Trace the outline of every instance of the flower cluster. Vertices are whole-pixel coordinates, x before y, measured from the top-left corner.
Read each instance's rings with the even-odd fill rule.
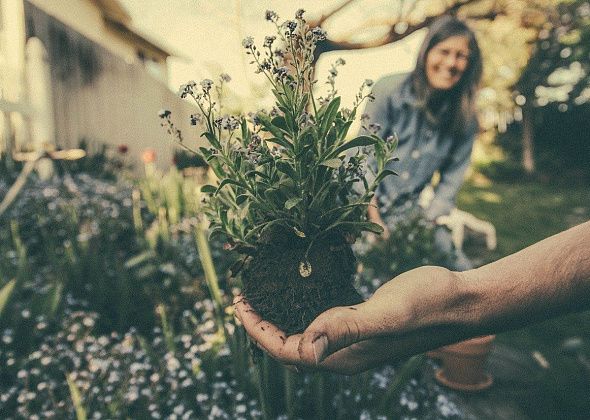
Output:
[[[229,349],[216,346],[212,306],[211,301],[201,301],[191,311],[187,311],[181,322],[190,334],[182,333],[174,337],[174,347],[170,348],[169,343],[161,328],[154,328],[152,340],[146,340],[134,328],[124,334],[114,333],[99,336],[93,331],[99,316],[95,313],[79,311],[68,313],[57,331],[44,337],[36,349],[20,360],[10,346],[0,346],[0,363],[4,366],[0,386],[0,404],[4,418],[69,418],[75,409],[72,394],[73,387],[84,397],[82,403],[89,419],[116,418],[188,419],[209,417],[218,418],[262,418],[258,401],[239,390],[238,384],[229,369]],[[4,331],[3,342],[10,341],[10,332]],[[214,355],[216,363],[207,362]]]

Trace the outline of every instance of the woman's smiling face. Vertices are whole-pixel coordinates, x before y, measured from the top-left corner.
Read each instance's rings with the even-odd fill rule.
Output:
[[[465,36],[457,35],[445,39],[431,48],[426,57],[426,75],[430,86],[436,90],[450,90],[459,82],[467,67],[469,60],[469,39]]]

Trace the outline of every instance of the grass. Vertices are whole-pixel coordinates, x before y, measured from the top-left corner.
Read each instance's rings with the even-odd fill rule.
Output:
[[[590,191],[587,185],[573,181],[569,184],[552,182],[526,181],[518,180],[512,183],[506,182],[481,183],[473,181],[466,183],[459,195],[458,207],[494,224],[497,230],[498,246],[494,252],[486,254],[484,260],[493,260],[515,252],[542,239],[590,219]],[[574,354],[566,352],[563,347],[564,340],[573,337],[582,338],[582,344],[579,350],[584,357],[590,358],[590,310],[554,319],[522,329],[498,335],[497,342],[509,346],[529,355],[536,351],[540,352],[549,363],[539,385],[540,394],[517,401],[531,418],[585,418],[590,412],[590,372],[577,360]]]

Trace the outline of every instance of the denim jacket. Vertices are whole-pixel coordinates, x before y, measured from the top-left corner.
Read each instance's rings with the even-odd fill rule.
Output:
[[[463,182],[465,172],[469,165],[473,145],[478,126],[476,119],[469,123],[464,135],[458,137],[451,134],[444,134],[425,117],[424,112],[415,106],[415,99],[407,83],[403,83],[408,76],[404,74],[393,74],[380,79],[373,88],[375,101],[367,103],[365,113],[369,115],[369,122],[378,123],[381,127],[377,134],[384,138],[391,135],[397,135],[399,142],[395,155],[400,161],[389,163],[387,167],[400,175],[386,177],[377,190],[377,196],[380,211],[385,220],[398,211],[415,205],[421,192],[431,181],[433,174],[438,170],[440,174],[440,181],[434,191],[434,197],[430,205],[424,212],[426,217],[431,220],[448,213],[454,208],[456,196]]]

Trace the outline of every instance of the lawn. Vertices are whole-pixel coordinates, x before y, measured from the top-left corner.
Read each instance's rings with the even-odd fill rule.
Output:
[[[550,182],[526,181],[519,180],[513,183],[501,182],[467,182],[461,191],[458,200],[458,207],[494,224],[497,230],[498,246],[494,252],[485,254],[484,260],[496,259],[519,250],[535,242],[580,223],[590,218],[590,190],[585,184],[568,180],[569,184]],[[590,366],[584,363],[590,356],[590,311],[558,318],[515,331],[499,334],[497,342],[517,349],[523,353],[531,354],[535,351],[540,352],[549,364],[542,378],[542,395],[532,401],[522,400],[520,404],[525,412],[532,418],[586,418],[590,410]],[[564,349],[564,341],[574,337],[579,338],[579,357]]]

